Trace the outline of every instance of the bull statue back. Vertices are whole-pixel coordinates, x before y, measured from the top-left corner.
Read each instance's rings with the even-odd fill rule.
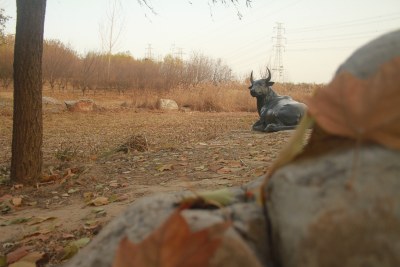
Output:
[[[275,92],[272,88],[273,83],[271,80],[271,72],[267,67],[268,77],[264,79],[254,80],[253,77],[253,72],[251,72],[250,78],[251,86],[249,87],[251,95],[257,99],[257,108],[260,119],[252,125],[252,129],[256,131],[267,132],[273,132],[293,129],[297,126],[308,107],[303,103],[293,100],[290,96],[280,95]]]

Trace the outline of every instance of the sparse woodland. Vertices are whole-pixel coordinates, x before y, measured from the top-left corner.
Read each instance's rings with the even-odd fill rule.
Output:
[[[249,95],[247,77],[240,80],[234,76],[230,68],[220,59],[214,59],[200,53],[192,53],[187,61],[172,55],[166,55],[163,59],[137,58],[128,53],[118,53],[111,56],[110,69],[108,65],[108,54],[93,51],[80,55],[72,48],[58,40],[45,40],[43,55],[43,72],[44,94],[56,94],[71,98],[86,97],[93,97],[97,95],[109,96],[109,98],[116,94],[125,96],[131,107],[155,109],[158,98],[163,97],[171,98],[178,102],[179,106],[189,107],[193,110],[206,111],[256,111],[254,99]],[[4,44],[0,46],[0,84],[3,90],[12,90],[12,74],[14,36],[8,34]],[[297,84],[286,83],[282,84],[276,84],[275,89],[282,94],[289,94],[295,98],[300,99],[322,85],[310,84]]]

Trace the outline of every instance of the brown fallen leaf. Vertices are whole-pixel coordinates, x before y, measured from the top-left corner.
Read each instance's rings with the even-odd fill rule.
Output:
[[[225,167],[223,167],[219,169],[216,171],[218,174],[227,174],[232,173],[232,169]]]
[[[8,266],[11,267],[36,267],[36,262],[44,258],[45,253],[41,252],[37,252],[35,251],[26,255],[14,263]]]
[[[8,194],[6,194],[0,197],[0,202],[9,200],[13,198],[12,195]]]
[[[73,234],[67,233],[63,233],[62,235],[62,239],[71,239],[75,238],[75,235]]]
[[[400,57],[397,57],[392,60],[382,65],[377,73],[364,80],[359,79],[351,74],[345,72],[338,74],[332,82],[326,87],[316,91],[315,95],[306,100],[311,115],[322,128],[329,133],[336,135],[347,137],[360,141],[372,141],[393,149],[400,149],[400,110],[399,106],[400,100]]]
[[[233,192],[226,188],[217,190],[201,192],[194,195],[196,196],[188,196],[184,197],[177,203],[181,208],[188,209],[214,209],[219,208],[230,205],[235,199]]]
[[[85,202],[89,202],[91,198],[95,197],[94,196],[94,193],[92,192],[85,192],[84,191],[83,196],[85,200]]]
[[[17,261],[28,254],[30,252],[28,252],[31,247],[27,246],[22,246],[11,252],[6,255],[7,259],[7,263],[10,264],[11,264]]]
[[[232,168],[241,168],[242,166],[242,162],[238,161],[230,161],[227,165]]]
[[[62,177],[58,174],[53,174],[49,175],[42,175],[41,179],[40,180],[41,182],[45,182],[54,181],[59,179]]]
[[[22,204],[22,198],[20,197],[13,197],[11,201],[14,206],[17,207],[21,206]]]
[[[58,217],[46,216],[44,217],[32,217],[27,224],[29,225],[33,225],[41,223],[45,221],[52,220],[56,219]]]
[[[37,229],[33,231],[24,235],[23,238],[24,242],[27,238],[35,237],[33,236],[45,235],[50,233],[55,230],[51,229]]]
[[[191,232],[186,221],[182,216],[179,209],[178,209],[156,230],[139,244],[135,244],[129,241],[127,237],[122,239],[116,253],[113,265],[115,267],[128,267],[132,266],[139,267],[175,267],[182,266],[201,267],[208,266],[209,262],[222,241],[222,236],[231,223],[230,222],[220,223],[196,232]]]
[[[88,204],[91,204],[95,206],[100,206],[109,204],[109,199],[106,197],[98,197],[94,199]]]
[[[157,170],[161,172],[165,171],[169,171],[173,170],[173,164],[166,164],[164,165],[163,165],[157,168]]]

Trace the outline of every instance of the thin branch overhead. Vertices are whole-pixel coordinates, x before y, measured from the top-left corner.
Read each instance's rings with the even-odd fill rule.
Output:
[[[147,0],[137,0],[139,4],[143,7],[144,6],[150,10],[153,15],[157,15],[157,13],[154,8],[151,4],[151,1]]]
[[[237,15],[239,19],[240,20],[241,20],[243,16],[238,6],[239,5],[241,1],[239,0],[212,0],[212,4],[215,4],[220,3],[224,4],[228,6],[230,3],[233,4],[236,11]],[[252,0],[244,0],[246,5],[246,7],[251,7]],[[209,1],[209,7],[211,5]],[[211,12],[211,16],[212,16],[212,12]],[[210,8],[211,11],[211,8],[211,7]]]
[[[229,0],[231,1],[223,0],[212,0],[212,1],[214,4],[220,2],[224,4],[231,2],[232,3],[236,6],[240,1],[238,0]],[[252,0],[245,0],[246,5],[247,7],[251,7],[251,4]]]

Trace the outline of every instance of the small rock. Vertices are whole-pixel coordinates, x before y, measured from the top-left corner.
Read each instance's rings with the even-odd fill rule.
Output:
[[[168,99],[159,99],[157,105],[158,108],[164,110],[177,110],[179,109],[178,105],[174,100]]]
[[[97,110],[97,107],[94,101],[90,99],[80,99],[82,100],[72,101],[64,101],[68,111],[75,112],[86,112],[90,111]]]

